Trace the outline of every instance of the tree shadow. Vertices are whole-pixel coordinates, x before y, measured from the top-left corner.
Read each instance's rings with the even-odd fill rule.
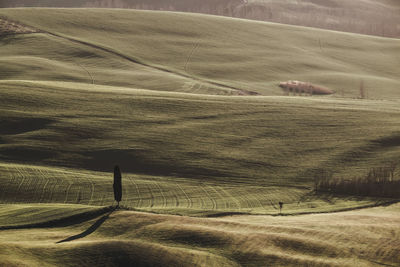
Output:
[[[67,242],[82,238],[87,236],[97,230],[108,218],[115,210],[117,208],[113,208],[110,212],[103,216],[99,219],[96,222],[83,232],[78,234],[56,242],[57,244],[60,243]]]

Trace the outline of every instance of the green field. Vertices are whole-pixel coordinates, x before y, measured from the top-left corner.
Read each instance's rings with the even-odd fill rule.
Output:
[[[255,92],[265,95],[281,95],[281,90],[277,85],[280,81],[293,80],[303,80],[323,85],[337,91],[339,96],[358,97],[360,80],[363,80],[369,99],[399,99],[400,48],[398,39],[383,38],[267,23],[191,14],[125,10],[83,9],[72,10],[64,9],[1,9],[0,15],[10,18],[40,29],[43,33],[5,37],[1,51],[1,79],[84,82],[99,84],[168,91],[214,94],[237,94],[244,90]],[[91,78],[83,68],[91,73]]]
[[[29,33],[0,35],[0,249],[1,265],[84,265],[99,264],[103,259],[109,266],[121,266],[124,260],[142,264],[200,266],[259,266],[266,265],[365,266],[398,263],[398,205],[328,214],[320,214],[391,204],[399,199],[371,198],[313,193],[314,179],[321,170],[333,172],[334,176],[348,179],[365,175],[372,169],[400,159],[400,40],[209,16],[167,12],[91,9],[0,9],[0,18],[30,29]],[[334,89],[336,93],[329,96],[285,96],[277,84],[290,79],[307,81]],[[115,163],[122,167],[123,189],[122,211],[109,212],[109,206],[114,204],[112,172]],[[371,249],[358,247],[351,256],[351,244],[342,244],[349,238],[362,238],[363,242],[386,242],[375,256]],[[94,225],[95,233],[72,242],[54,243],[84,231]],[[338,223],[352,226],[341,235],[339,226],[323,223],[338,219]],[[367,97],[360,99],[359,86],[363,80]],[[147,226],[151,220],[160,221],[160,226]],[[246,234],[255,237],[261,235],[252,245]],[[379,218],[387,220],[384,225],[376,225]],[[274,245],[269,243],[270,234],[276,237]],[[276,228],[280,223],[287,223],[284,230]],[[365,217],[365,222],[357,225],[357,219]],[[283,211],[279,211],[279,201],[284,202]],[[120,250],[121,260],[112,256]],[[376,218],[374,214],[380,212],[386,214]],[[375,225],[370,234],[367,225]]]

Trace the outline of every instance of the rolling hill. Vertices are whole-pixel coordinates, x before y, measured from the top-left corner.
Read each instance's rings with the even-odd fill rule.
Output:
[[[400,153],[399,40],[393,39],[204,15],[148,11],[93,9],[24,9],[0,9],[0,265],[91,265],[103,262],[110,266],[121,266],[125,262],[136,262],[140,265],[224,266],[297,265],[325,266],[396,264],[398,260],[398,199],[361,197],[349,195],[317,194],[313,191],[314,180],[323,170],[347,179],[366,175],[370,169],[398,160]],[[285,96],[278,86],[279,82],[291,79],[307,81],[333,89],[336,93],[329,96]],[[122,209],[113,211],[112,170],[116,163],[121,166],[123,183]],[[356,246],[352,239],[367,244],[384,243],[378,246]],[[364,99],[359,98],[361,80],[367,93]]]
[[[200,13],[282,23],[342,31],[398,38],[400,37],[400,3],[396,0],[380,0],[376,1],[362,0],[347,1],[343,0],[301,0],[297,1],[283,0],[164,0],[52,0],[4,0],[0,3],[0,7],[60,7],[123,8],[153,10],[163,10]]]
[[[90,265],[124,266],[129,263],[140,266],[297,266],[396,266],[399,262],[399,204],[388,207],[371,208],[367,210],[328,214],[281,217],[261,216],[230,216],[222,218],[197,218],[181,216],[162,215],[129,211],[109,211],[94,219],[89,219],[72,225],[56,223],[53,227],[2,230],[0,237],[0,264],[10,266],[63,266]],[[18,216],[19,209],[10,207],[7,213]],[[64,207],[59,209],[66,211],[72,207]],[[3,223],[0,208],[0,224]]]
[[[399,40],[287,26],[277,24],[246,21],[210,16],[188,14],[125,10],[83,9],[78,10],[36,9],[2,9],[0,15],[38,29],[43,32],[27,35],[11,35],[2,38],[3,47],[1,56],[2,66],[1,79],[73,81],[161,90],[215,94],[245,94],[280,95],[279,81],[302,80],[328,87],[338,92],[338,96],[359,97],[359,86],[362,79],[369,98],[377,99],[398,98],[400,57]]]
[[[132,183],[126,187],[133,199],[125,198],[128,206],[149,209],[156,208],[164,212],[197,214],[219,212],[276,213],[276,202],[283,199],[287,206],[286,212],[303,212],[311,206],[319,211],[372,204],[375,200],[326,202],[310,197],[312,204],[299,202],[312,190],[315,174],[322,170],[328,170],[343,178],[366,174],[371,166],[381,166],[396,159],[400,153],[398,144],[399,108],[398,93],[397,40],[316,30],[266,23],[251,22],[201,15],[123,10],[10,9],[0,11],[4,19],[36,31],[23,34],[5,34],[1,40],[3,45],[0,51],[3,70],[1,84],[1,138],[0,157],[8,175],[2,179],[6,202],[54,202],[105,205],[112,195],[106,193],[110,180],[106,178],[113,165],[120,164],[123,171],[132,174]],[[342,87],[344,98],[339,93],[328,97],[283,96],[276,82],[287,77],[309,79],[338,90]],[[300,50],[312,51],[306,44],[315,43],[314,36],[324,35],[332,42],[328,51],[294,56]],[[380,98],[373,100],[355,99],[358,88],[348,86],[363,77],[369,97]],[[278,45],[284,31],[298,36],[296,42]],[[14,197],[33,185],[32,192],[24,194],[25,200]],[[387,49],[387,57],[370,57],[383,49]],[[361,42],[366,45],[356,51],[350,46]],[[249,190],[258,190],[257,197],[247,197]],[[185,184],[186,188],[170,191],[177,184]],[[193,36],[202,44],[193,48]],[[195,55],[202,50],[207,52],[202,58]],[[189,56],[180,56],[178,51],[188,51]],[[381,84],[377,89],[367,86],[372,83]],[[280,197],[287,190],[291,192],[284,198]],[[242,191],[243,183],[251,187]],[[276,58],[264,62],[260,58]],[[206,193],[208,201],[201,200]],[[100,16],[104,24],[97,23]],[[350,77],[350,69],[356,77]]]

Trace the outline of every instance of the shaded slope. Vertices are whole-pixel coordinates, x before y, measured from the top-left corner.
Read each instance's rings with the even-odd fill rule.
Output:
[[[127,211],[115,211],[91,234],[77,240],[56,244],[60,240],[89,229],[98,219],[69,227],[2,231],[0,238],[1,263],[15,264],[20,263],[31,265],[35,262],[65,266],[79,265],[83,263],[95,264],[106,263],[110,266],[120,266],[129,263],[139,266],[162,265],[197,266],[234,266],[238,265],[255,266],[371,266],[385,265],[395,266],[399,261],[399,204],[390,206],[331,214],[281,217],[259,216],[236,216],[217,219],[192,218],[183,216],[169,216]]]
[[[46,204],[37,205],[33,204],[21,204],[17,205],[0,205],[0,230],[37,228],[50,227],[59,227],[77,224],[90,220],[110,211],[109,207],[101,208],[89,206],[79,205]]]
[[[400,148],[396,142],[400,120],[398,101],[376,101],[289,97],[234,97],[210,96],[121,88],[80,83],[17,81],[2,81],[0,93],[1,107],[0,122],[9,125],[21,122],[43,122],[35,128],[21,127],[1,134],[0,156],[2,161],[2,187],[0,198],[3,203],[48,202],[112,205],[112,167],[118,163],[126,179],[123,205],[180,214],[203,214],[225,212],[277,213],[276,203],[283,201],[287,213],[339,210],[356,206],[369,205],[375,201],[346,198],[321,198],[308,194],[312,189],[315,171],[319,169],[329,170],[344,177],[362,176],[371,168],[398,159]],[[66,170],[49,168],[45,165],[70,167]],[[10,162],[22,163],[13,166]]]
[[[1,137],[7,141],[0,147],[0,154],[3,159],[70,166],[104,171],[118,162],[125,171],[158,175],[193,177],[231,177],[240,178],[251,177],[256,180],[264,180],[268,177],[283,178],[296,182],[312,179],[306,175],[302,176],[301,172],[331,161],[328,166],[333,169],[342,169],[337,164],[346,159],[339,155],[361,148],[376,139],[388,136],[397,131],[399,124],[397,102],[331,101],[283,97],[251,99],[189,95],[164,93],[93,86],[83,84],[14,82],[2,83],[1,98],[3,118],[13,117],[22,120],[30,114],[36,114],[37,119],[56,120],[40,129]],[[366,161],[367,165],[380,156],[379,163],[396,156],[399,146],[388,146],[379,152],[392,151],[387,156],[375,154]],[[386,106],[387,112],[380,112],[382,103]],[[26,111],[16,113],[14,109]]]

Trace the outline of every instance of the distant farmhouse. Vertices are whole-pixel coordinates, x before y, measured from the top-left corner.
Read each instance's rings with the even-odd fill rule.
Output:
[[[332,94],[335,92],[334,91],[324,87],[316,85],[310,84],[312,83],[297,81],[290,81],[292,80],[285,82],[280,82],[279,85],[284,91],[287,94],[293,93],[294,94],[307,94],[311,95],[315,94],[318,95],[323,95]]]

